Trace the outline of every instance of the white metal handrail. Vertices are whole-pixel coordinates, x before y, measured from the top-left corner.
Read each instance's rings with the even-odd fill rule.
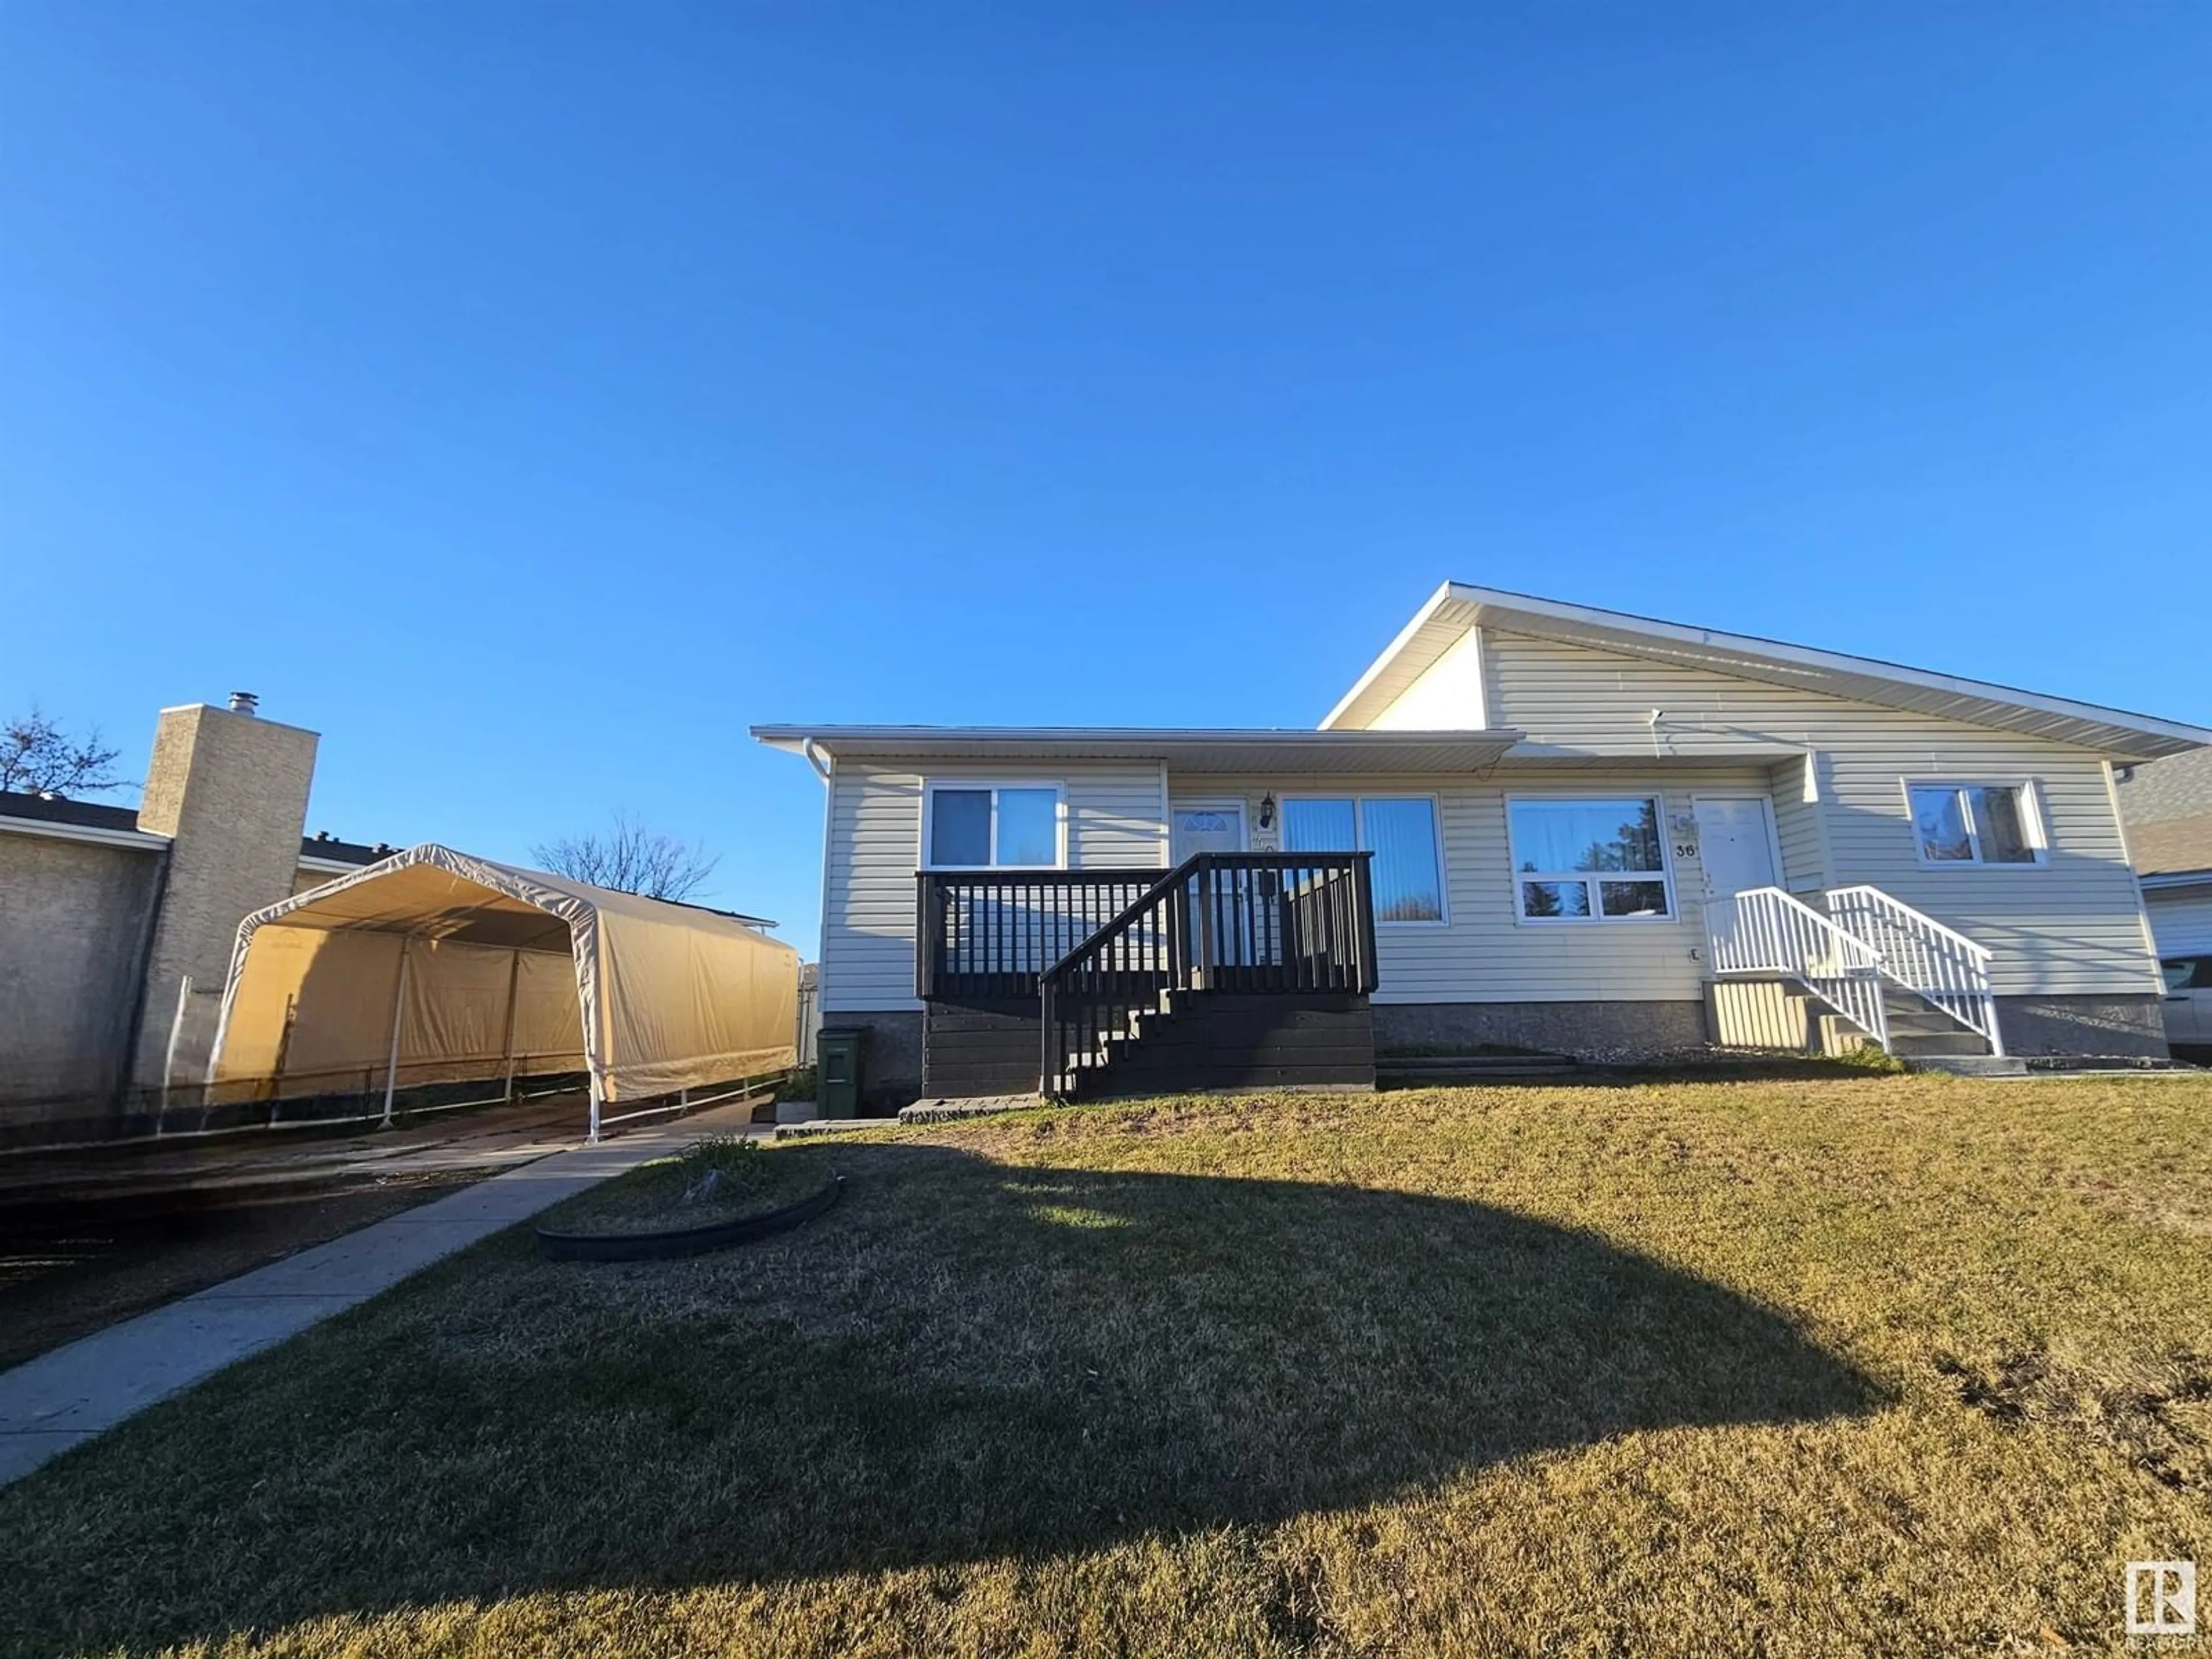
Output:
[[[1859,884],[1830,890],[1826,896],[1830,915],[1838,925],[1879,952],[1881,973],[1988,1042],[1993,1055],[2004,1055],[1989,969],[1992,955],[1988,949],[1873,885]]]
[[[1706,907],[1708,937],[1714,971],[1718,974],[1769,973],[1797,979],[1887,1049],[1889,1041],[1880,951],[1781,889],[1769,886],[1740,892]]]

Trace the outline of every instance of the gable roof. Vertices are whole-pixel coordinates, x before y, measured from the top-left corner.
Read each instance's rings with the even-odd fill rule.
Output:
[[[2130,850],[2139,876],[2157,876],[2212,871],[2212,748],[2179,755],[2133,768],[2118,781],[2118,793]]]
[[[1626,654],[1685,665],[2075,744],[2112,755],[2149,758],[2212,744],[2212,729],[1856,656],[1448,581],[1429,600],[1320,724],[1322,730],[1357,729],[1366,726],[1471,629],[1478,625]]]

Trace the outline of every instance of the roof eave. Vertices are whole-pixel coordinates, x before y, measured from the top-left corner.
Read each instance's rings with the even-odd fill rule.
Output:
[[[1454,751],[1455,761],[1486,764],[1504,756],[1525,734],[1508,730],[1427,732],[1354,730],[1330,732],[1304,729],[1044,727],[761,726],[750,728],[755,739],[781,749],[861,761],[990,760],[1156,762],[1194,770],[1358,769],[1380,760],[1397,769],[1451,770],[1440,751]]]
[[[2049,719],[2078,722],[2085,728],[2076,735],[2052,739],[2112,755],[2150,759],[2212,744],[2212,729],[1884,661],[1498,590],[1448,581],[1433,595],[1324,720],[1323,729],[1332,729],[1354,708],[1446,604],[1467,606],[1470,613],[1452,640],[1484,623],[1490,611],[1692,648],[1727,653],[1793,669],[1863,678],[2007,707]]]
[[[1370,687],[1395,661],[1397,656],[1414,640],[1440,607],[1453,599],[1457,585],[1449,580],[1440,585],[1384,650],[1322,719],[1318,729],[1325,731],[1338,729],[1338,722],[1359,701]]]

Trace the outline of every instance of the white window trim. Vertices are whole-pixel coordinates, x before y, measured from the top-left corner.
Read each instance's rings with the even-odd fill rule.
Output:
[[[2041,791],[2034,779],[2027,777],[1993,777],[1952,778],[1906,776],[1900,779],[1901,794],[1917,867],[1928,871],[2027,872],[2049,869],[2051,845]],[[2015,789],[2023,805],[2024,824],[2035,855],[2032,862],[1991,862],[1982,859],[1979,831],[1975,823],[1970,799],[1960,804],[1974,857],[1967,860],[1936,860],[1928,858],[1919,832],[1911,796],[1915,789],[1940,789],[1958,792],[1993,787]]]
[[[987,872],[1069,868],[1069,818],[1065,783],[1061,780],[1012,778],[952,779],[924,779],[921,827],[920,869],[936,872]],[[979,865],[941,864],[933,861],[933,801],[939,791],[989,791],[991,795],[990,848],[995,856],[999,835],[998,792],[1003,789],[1051,790],[1055,795],[1055,861],[1049,865],[1012,865],[992,863]]]
[[[1682,924],[1665,793],[1658,789],[1606,792],[1571,791],[1509,793],[1504,800],[1512,905],[1516,925],[1544,927],[1597,926],[1668,926]],[[1513,823],[1516,805],[1585,805],[1629,800],[1650,800],[1656,805],[1658,819],[1662,866],[1659,872],[1559,872],[1522,871]],[[1656,875],[1665,884],[1668,915],[1608,916],[1602,914],[1601,896],[1593,891],[1591,915],[1535,917],[1525,913],[1524,882],[1650,880]]]
[[[1385,920],[1378,915],[1374,922],[1378,930],[1434,930],[1450,927],[1450,903],[1449,878],[1444,853],[1440,798],[1433,793],[1419,792],[1334,790],[1279,793],[1279,811],[1285,812],[1292,801],[1334,801],[1349,799],[1353,805],[1356,848],[1349,850],[1366,850],[1364,802],[1370,800],[1426,800],[1431,805],[1432,834],[1440,910],[1439,917],[1433,920]],[[1278,840],[1286,840],[1286,817]]]

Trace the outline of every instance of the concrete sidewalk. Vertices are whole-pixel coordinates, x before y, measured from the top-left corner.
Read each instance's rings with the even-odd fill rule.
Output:
[[[11,1481],[134,1413],[292,1334],[380,1292],[450,1254],[615,1175],[708,1135],[753,1133],[750,1102],[742,1101],[588,1146],[561,1151],[66,1345],[0,1375],[0,1485]]]

